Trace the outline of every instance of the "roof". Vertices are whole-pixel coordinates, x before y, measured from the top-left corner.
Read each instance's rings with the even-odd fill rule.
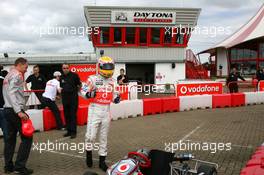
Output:
[[[88,26],[91,27],[109,27],[114,25],[117,26],[124,26],[124,24],[112,24],[111,21],[111,17],[112,11],[121,11],[125,12],[134,11],[145,11],[143,10],[152,11],[167,12],[167,11],[176,13],[175,17],[176,25],[177,26],[181,25],[184,26],[188,26],[193,27],[197,25],[197,21],[200,14],[201,10],[200,8],[184,8],[162,7],[134,7],[126,6],[128,7],[120,6],[84,6],[84,11]],[[144,24],[130,24],[126,23],[125,25],[131,27],[144,26]],[[164,27],[164,24],[149,24],[146,26],[159,27]],[[175,24],[169,24],[166,26],[175,26]]]
[[[199,53],[199,54],[204,53],[210,53],[214,52],[215,49],[220,48],[230,48],[232,47],[248,41],[264,37],[264,3],[261,8],[259,10],[254,17],[253,17],[244,25],[233,34],[226,39],[215,46]]]
[[[13,64],[15,60],[19,57],[23,57],[27,59],[28,59],[29,63],[32,64],[60,64],[64,62],[71,63],[87,63],[96,62],[96,57],[95,53],[75,53],[63,54],[53,53],[55,54],[50,53],[42,54],[31,54],[25,53],[27,54],[22,54],[8,53],[8,58],[4,57],[4,56],[5,55],[0,53],[0,64],[9,65],[9,64]]]

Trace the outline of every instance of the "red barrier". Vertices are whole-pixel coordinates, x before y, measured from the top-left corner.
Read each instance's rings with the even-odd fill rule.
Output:
[[[151,98],[149,99],[143,99],[143,107],[144,115],[151,115],[158,114],[162,113],[162,102],[161,98]]]
[[[44,131],[47,131],[53,129],[57,127],[55,118],[51,110],[47,108],[43,109],[43,119]],[[60,114],[62,121],[63,125],[65,125],[66,124],[64,114],[63,108],[61,107],[59,107],[60,113]]]
[[[212,95],[212,108],[218,108],[231,107],[231,94],[214,94],[216,95]]]
[[[245,106],[245,94],[241,93],[232,93],[231,96],[231,106],[234,107]]]
[[[258,91],[264,91],[264,81],[262,80],[263,81],[259,81],[258,86]]]
[[[180,102],[178,97],[168,97],[160,99],[162,100],[162,113],[171,112],[178,112],[180,109]]]
[[[78,107],[77,116],[77,125],[82,126],[86,124],[87,124],[88,116],[88,107],[87,105],[85,106],[80,106]]]

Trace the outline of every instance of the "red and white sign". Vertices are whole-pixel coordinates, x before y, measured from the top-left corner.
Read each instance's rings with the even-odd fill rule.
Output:
[[[221,83],[215,83],[211,82],[209,83],[195,83],[177,84],[176,87],[176,96],[187,96],[194,95],[215,94],[222,94],[223,92],[223,84]]]
[[[95,75],[96,73],[96,64],[72,64],[74,65],[70,65],[70,71],[75,73],[78,74],[81,80],[82,81],[86,81],[89,76],[91,75]]]
[[[111,14],[111,23],[116,24],[176,24],[176,12],[166,11],[156,11],[144,10],[141,10],[137,11],[112,11]]]
[[[79,75],[80,79],[82,82],[86,82],[87,78],[91,75],[95,75],[96,73],[96,64],[73,64],[71,65],[70,66],[70,71],[75,73]],[[83,97],[79,97],[79,105],[87,105],[89,104],[91,100],[87,100],[82,98]]]

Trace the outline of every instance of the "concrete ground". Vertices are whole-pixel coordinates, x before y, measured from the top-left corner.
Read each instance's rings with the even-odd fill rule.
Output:
[[[193,153],[196,158],[217,163],[219,166],[219,175],[238,175],[241,169],[246,163],[257,146],[261,145],[264,141],[264,105],[257,106],[252,106],[237,108],[214,109],[185,112],[171,113],[113,121],[111,124],[111,129],[109,135],[109,155],[107,158],[110,164],[123,157],[130,151],[136,150],[144,147],[152,149],[164,149],[170,147],[174,143],[175,150],[181,139],[183,143],[200,143],[204,150],[194,150],[194,148],[184,151]],[[32,147],[32,151],[28,163],[28,167],[33,168],[36,175],[82,175],[87,169],[85,163],[85,154],[81,153],[82,147],[76,152],[73,145],[71,150],[62,150],[44,151],[41,153]],[[54,143],[67,143],[71,145],[83,143],[86,127],[78,127],[78,137],[72,140],[68,138],[62,138],[64,132],[60,131],[52,131],[40,133],[36,133],[34,137],[34,143],[47,143],[48,140]],[[95,165],[93,171],[97,171],[100,174],[104,174],[98,168],[98,158],[95,153]],[[3,174],[3,156],[0,152],[0,174]],[[3,150],[3,141],[1,138],[0,143],[0,150]],[[215,148],[216,144],[220,147],[216,152]]]

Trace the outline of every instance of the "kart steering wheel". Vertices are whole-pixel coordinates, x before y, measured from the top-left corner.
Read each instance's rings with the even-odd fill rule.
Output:
[[[151,160],[145,155],[141,153],[137,152],[129,152],[128,154],[128,158],[132,158],[138,161],[139,162],[139,166],[145,168],[149,168],[151,165]]]

